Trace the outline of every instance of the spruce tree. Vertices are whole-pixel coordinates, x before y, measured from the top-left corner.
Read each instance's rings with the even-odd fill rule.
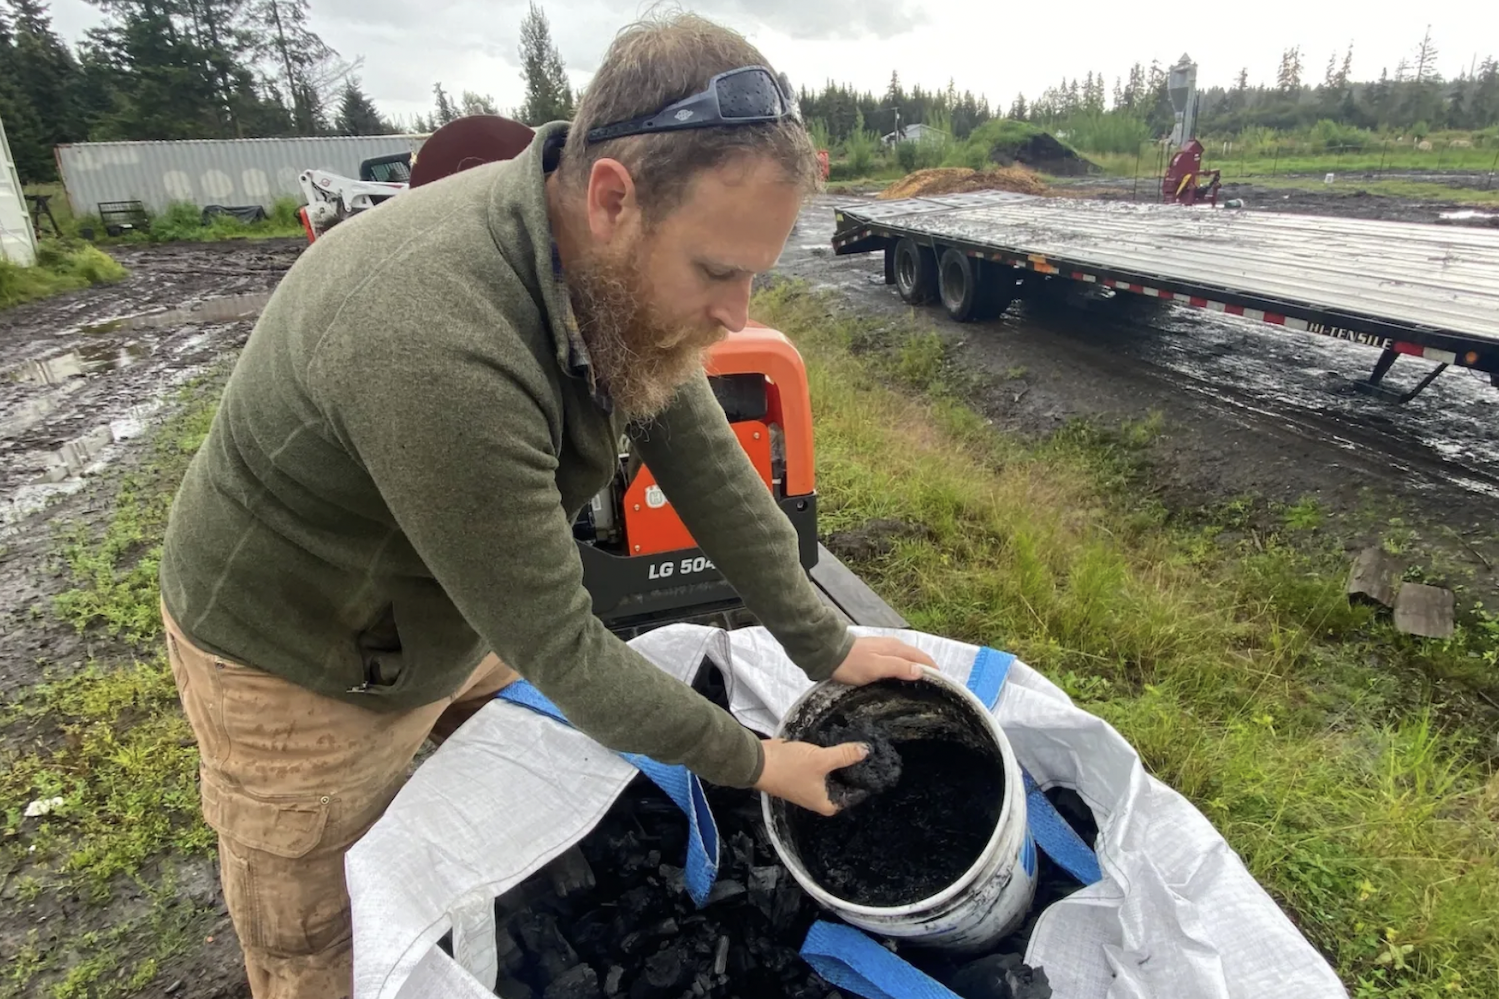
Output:
[[[526,99],[518,115],[528,125],[537,126],[552,121],[571,119],[574,112],[574,96],[560,55],[550,35],[549,23],[543,10],[532,0],[528,12],[522,21],[520,53],[526,90]]]

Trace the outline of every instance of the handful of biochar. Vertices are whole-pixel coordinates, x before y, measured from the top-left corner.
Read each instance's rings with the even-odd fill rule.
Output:
[[[833,725],[813,736],[817,745],[829,747],[851,742],[863,743],[869,746],[869,755],[859,763],[833,771],[827,778],[828,794],[834,805],[845,810],[896,786],[902,774],[902,759],[890,738],[866,720],[850,725]]]

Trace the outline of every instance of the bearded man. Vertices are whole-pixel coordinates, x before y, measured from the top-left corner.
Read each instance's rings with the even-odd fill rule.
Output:
[[[534,683],[578,728],[609,748],[684,764],[708,781],[763,791],[830,815],[825,775],[862,758],[862,745],[825,748],[761,739],[618,639],[593,616],[571,528],[578,511],[611,479],[626,432],[694,536],[764,625],[808,676],[858,684],[889,676],[915,677],[928,656],[898,641],[855,639],[816,595],[798,561],[796,536],[736,440],[702,370],[705,348],[746,324],[752,277],[774,265],[818,170],[814,152],[781,80],[742,37],[689,14],[636,25],[616,37],[572,121],[544,125],[521,155],[424,185],[340,225],[309,247],[279,285],[236,364],[212,427],[175,500],[161,562],[163,614],[173,675],[200,748],[202,814],[218,834],[222,884],[256,999],[333,999],[350,994],[352,940],[342,857],[391,801],[425,739],[442,740],[519,674]]]

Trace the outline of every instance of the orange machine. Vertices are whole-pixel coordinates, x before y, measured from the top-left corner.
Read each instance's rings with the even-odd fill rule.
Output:
[[[646,465],[621,454],[621,474],[579,517],[574,529],[595,614],[617,631],[630,631],[671,621],[713,616],[733,610],[739,601],[733,589],[697,544]],[[805,369],[798,351],[782,333],[752,322],[743,332],[731,334],[712,349],[707,372],[730,425],[773,497],[799,534],[801,563],[809,571],[817,562],[816,497],[810,400]]]

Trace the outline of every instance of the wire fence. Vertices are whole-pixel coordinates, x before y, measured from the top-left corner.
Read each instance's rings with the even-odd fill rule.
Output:
[[[1365,179],[1399,179],[1448,183],[1461,179],[1461,186],[1484,191],[1499,190],[1499,149],[1464,139],[1415,141],[1410,139],[1335,145],[1307,142],[1280,142],[1267,145],[1238,145],[1229,139],[1204,142],[1203,170],[1220,170],[1224,182],[1269,178],[1335,175],[1343,174]],[[1134,154],[1090,156],[1113,175],[1132,178],[1135,198],[1155,196],[1174,151],[1160,141],[1143,143]]]

